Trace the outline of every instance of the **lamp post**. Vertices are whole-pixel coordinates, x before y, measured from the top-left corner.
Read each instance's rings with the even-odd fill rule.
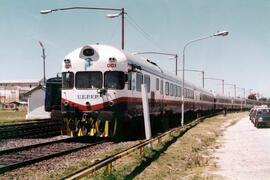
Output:
[[[201,70],[185,69],[185,71],[196,72],[202,73],[202,87],[204,88],[205,74],[205,72]],[[177,70],[180,71],[184,71],[182,70]]]
[[[204,79],[215,80],[222,81],[222,93],[224,96],[224,79],[215,78],[209,77],[208,77]]]
[[[121,44],[122,49],[124,49],[124,15],[127,14],[124,9],[125,8],[105,8],[89,7],[69,7],[67,8],[60,8],[48,10],[41,10],[40,13],[43,14],[47,14],[58,11],[73,10],[81,9],[82,10],[93,10],[110,11],[117,11],[120,13],[114,14],[107,14],[108,19],[109,18],[113,18],[121,16],[122,23],[121,32],[122,35],[120,36],[122,37]]]
[[[182,105],[181,107],[182,111],[181,124],[183,127],[184,123],[184,96],[183,91],[184,93],[184,88],[185,72],[185,51],[187,46],[195,42],[210,38],[217,36],[226,36],[230,33],[227,31],[221,31],[223,32],[218,32],[212,35],[208,36],[193,40],[190,41],[185,44],[183,50],[183,60],[182,65],[183,63],[182,70],[182,96],[181,94]]]
[[[236,98],[236,84],[226,84],[224,85],[229,85],[234,87],[234,98]]]
[[[170,53],[156,52],[137,52],[135,53],[134,54],[134,55],[139,54],[153,54],[164,55],[173,56],[173,58],[174,58],[176,62],[175,63],[175,73],[177,77],[177,73],[178,69],[177,71],[178,67],[178,55],[176,54]]]
[[[41,41],[39,41],[39,43],[42,49],[42,56],[41,56],[43,60],[43,81],[45,87],[46,82],[45,67],[45,61],[46,57],[45,53],[45,49]]]

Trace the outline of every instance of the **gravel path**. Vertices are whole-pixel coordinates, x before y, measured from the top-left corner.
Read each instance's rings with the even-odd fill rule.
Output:
[[[227,179],[235,179],[244,180],[253,179],[251,180],[257,179],[261,180],[266,179],[270,179],[270,128],[262,128],[258,129],[254,127],[248,117],[247,117],[240,120],[237,124],[233,126],[228,128],[221,140],[222,146],[218,149],[214,155],[217,159],[218,171],[214,173],[220,175]]]

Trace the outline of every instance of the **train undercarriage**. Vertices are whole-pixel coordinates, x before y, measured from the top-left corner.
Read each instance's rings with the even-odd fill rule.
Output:
[[[124,116],[116,116],[112,114],[112,112],[105,111],[101,112],[81,113],[75,114],[67,113],[63,115],[63,123],[61,131],[63,135],[74,136],[86,136],[109,137],[125,139],[131,139],[144,138],[144,127],[143,116],[130,117]],[[150,115],[151,122],[151,126],[152,134],[154,135],[161,132],[164,132],[181,124],[181,113],[175,114],[169,111],[163,114],[155,115]],[[198,113],[191,111],[185,112],[185,123],[188,123],[200,116],[209,114],[214,112],[206,111]]]

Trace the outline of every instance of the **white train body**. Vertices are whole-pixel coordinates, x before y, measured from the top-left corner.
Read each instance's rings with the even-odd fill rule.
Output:
[[[68,126],[73,134],[80,135],[91,135],[114,136],[117,122],[119,127],[119,123],[126,123],[142,116],[141,84],[145,83],[148,91],[150,113],[152,117],[162,117],[172,118],[172,116],[181,114],[181,91],[182,81],[172,73],[166,71],[150,61],[136,55],[131,54],[108,45],[87,45],[73,51],[64,58],[62,69],[62,111],[65,115]],[[232,99],[219,96],[215,97],[213,94],[208,92],[189,83],[185,83],[184,95],[185,99],[185,113],[202,114],[210,111],[235,108],[240,109],[245,103],[244,101],[235,105]],[[155,121],[159,125],[161,121]],[[104,125],[100,128],[102,122]]]

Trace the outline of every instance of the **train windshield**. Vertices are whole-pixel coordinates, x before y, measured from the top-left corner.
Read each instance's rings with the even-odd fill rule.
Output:
[[[102,83],[103,79],[102,76],[102,72],[98,71],[92,71],[88,72],[77,72],[76,75],[76,88],[81,89],[90,89],[88,88],[95,89],[102,88]]]
[[[63,72],[62,75],[62,79],[63,79],[62,83],[63,83],[62,85],[63,89],[72,89],[74,86],[74,73],[72,72]]]
[[[125,77],[124,72],[118,71],[107,71],[106,73],[105,71],[104,78],[104,84],[105,88],[114,89],[123,89],[125,84]]]

